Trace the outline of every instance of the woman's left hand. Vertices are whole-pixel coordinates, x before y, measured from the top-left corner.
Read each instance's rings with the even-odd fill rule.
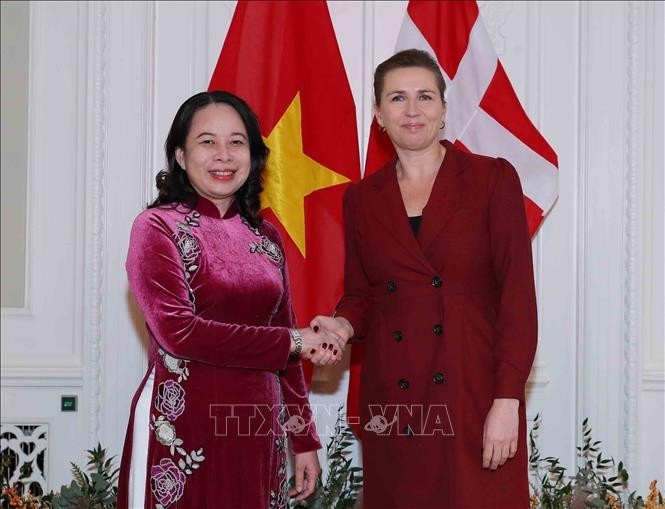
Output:
[[[290,490],[288,494],[292,497],[296,496],[295,500],[300,501],[305,499],[315,491],[318,480],[318,477],[321,470],[316,451],[310,451],[301,453],[295,455],[294,461],[295,465],[295,487]]]
[[[504,465],[509,458],[513,458],[516,454],[519,428],[519,403],[518,399],[498,398],[494,401],[485,421],[483,439],[483,468],[489,468],[494,471],[500,466]]]

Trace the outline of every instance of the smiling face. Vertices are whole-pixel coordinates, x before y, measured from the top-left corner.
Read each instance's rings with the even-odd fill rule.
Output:
[[[249,142],[245,126],[240,116],[232,106],[222,103],[214,103],[200,109],[194,114],[184,147],[176,148],[175,156],[178,163],[185,171],[192,186],[200,196],[207,198],[215,204],[223,215],[231,204],[235,193],[246,181],[249,175],[251,159]]]
[[[442,101],[434,74],[430,70],[420,67],[403,67],[391,70],[385,76],[379,104],[375,106],[375,115],[380,126],[384,127],[395,147],[399,149],[414,151],[424,150],[439,142],[439,133],[445,114],[445,105]]]

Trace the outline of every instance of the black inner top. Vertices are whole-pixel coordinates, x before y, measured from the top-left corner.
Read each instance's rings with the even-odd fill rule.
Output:
[[[422,217],[422,215],[418,216],[408,217],[410,225],[413,231],[414,235],[417,235],[421,223]]]

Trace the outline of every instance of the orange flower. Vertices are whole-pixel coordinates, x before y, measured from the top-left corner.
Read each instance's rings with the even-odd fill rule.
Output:
[[[611,494],[608,494],[607,497],[608,506],[606,506],[610,509],[621,509],[621,504],[619,500]]]
[[[660,497],[660,493],[657,487],[657,481],[653,480],[650,484],[649,489],[650,489],[649,494],[645,503],[645,509],[665,509],[665,505],[659,504]]]

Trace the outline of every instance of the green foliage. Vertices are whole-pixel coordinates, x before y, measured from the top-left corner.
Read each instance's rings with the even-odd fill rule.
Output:
[[[71,471],[74,479],[69,486],[62,486],[59,494],[50,494],[49,496],[53,509],[111,509],[116,506],[117,492],[116,486],[119,469],[113,467],[113,460],[116,456],[106,459],[106,450],[99,445],[95,448],[87,450],[88,456],[87,470],[89,474],[82,470],[78,465],[71,463]]]
[[[542,457],[536,444],[542,418],[537,414],[529,438],[530,449],[529,462],[532,509],[568,509],[597,508],[620,509],[665,509],[662,495],[653,480],[646,500],[634,491],[628,493],[629,474],[623,463],[604,457],[600,449],[601,442],[592,438],[592,430],[586,418],[582,423],[583,443],[577,448],[578,462],[576,476],[566,476],[566,469],[556,457]],[[73,479],[69,486],[62,486],[60,492],[37,497],[21,493],[22,485],[9,486],[9,476],[15,460],[6,450],[1,459],[1,482],[3,490],[0,499],[0,507],[22,507],[26,509],[112,509],[116,507],[118,470],[113,465],[114,457],[106,459],[106,452],[99,443],[96,448],[87,451],[88,459],[85,471],[72,462],[71,467]],[[362,468],[353,466],[349,450],[356,439],[347,424],[340,406],[334,434],[326,448],[328,474],[324,485],[318,477],[317,490],[305,501],[298,503],[289,499],[289,509],[353,509],[362,489]],[[32,472],[32,462],[21,465],[20,479],[28,479]],[[288,488],[294,487],[295,478],[291,477]]]
[[[587,507],[605,507],[610,505],[614,500],[610,499],[610,495],[616,499],[626,487],[628,479],[628,474],[620,461],[617,468],[612,458],[602,458],[602,453],[599,448],[601,441],[593,441],[591,434],[592,430],[588,423],[588,418],[583,420],[583,445],[577,448],[578,453],[581,463],[578,467],[577,473],[574,479],[575,484],[578,489],[577,496],[582,497]],[[616,470],[616,475],[611,474]]]
[[[587,418],[582,422],[583,444],[577,447],[578,464],[576,476],[565,478],[566,468],[561,465],[558,458],[550,457],[542,458],[536,444],[536,439],[541,423],[540,413],[535,418],[529,437],[530,448],[529,467],[531,478],[530,484],[532,490],[531,507],[538,509],[601,508],[617,509],[661,508],[664,500],[653,481],[647,502],[634,492],[627,494],[629,475],[622,461],[616,464],[613,458],[604,458],[600,449],[601,441],[592,439],[592,431]]]
[[[560,465],[558,458],[551,457],[541,458],[540,452],[537,447],[535,438],[540,428],[541,421],[540,414],[536,414],[533,427],[529,435],[530,449],[531,451],[528,459],[530,472],[535,481],[530,482],[532,489],[537,495],[539,499],[541,508],[546,509],[562,509],[569,507],[572,491],[572,482],[564,479],[566,468]]]
[[[313,494],[304,501],[297,503],[291,498],[289,502],[289,508],[329,509],[350,509],[354,507],[362,487],[362,468],[353,466],[350,456],[350,448],[356,440],[353,432],[346,423],[342,406],[340,406],[335,427],[335,432],[326,448],[326,454],[328,465],[328,473],[325,485],[322,484],[320,474],[317,483],[317,488]],[[295,476],[289,480],[289,489],[295,485]]]

